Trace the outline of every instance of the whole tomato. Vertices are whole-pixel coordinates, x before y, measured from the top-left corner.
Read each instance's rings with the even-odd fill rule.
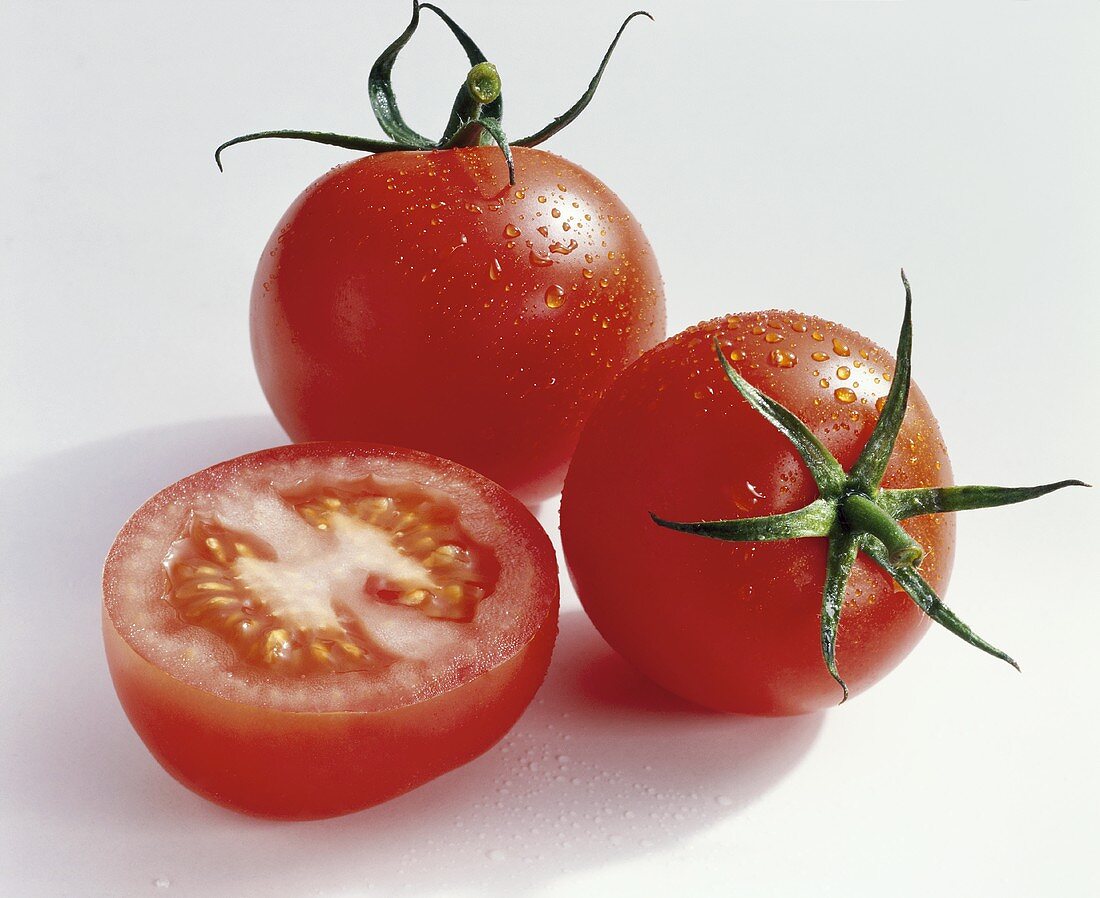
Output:
[[[570,573],[586,611],[609,643],[649,677],[676,694],[714,709],[769,715],[804,713],[828,706],[871,686],[904,658],[934,619],[980,649],[1015,663],[971,631],[937,598],[947,586],[953,560],[955,527],[951,511],[1022,501],[1079,480],[1030,488],[952,487],[951,467],[942,435],[925,398],[909,381],[909,302],[898,359],[851,329],[807,314],[773,311],[733,315],[696,325],[645,354],[613,383],[586,425],[564,485],[561,514],[562,541]]]
[[[382,54],[371,73],[371,97],[378,120],[393,142],[313,132],[266,132],[237,138],[220,147],[264,137],[293,137],[377,153],[331,170],[307,189],[286,212],[262,254],[252,292],[251,319],[252,348],[261,384],[275,414],[294,441],[353,438],[425,449],[481,471],[527,501],[538,501],[559,489],[583,422],[614,375],[665,335],[664,297],[656,259],[637,221],[613,191],[578,165],[533,147],[575,118],[591,99],[619,35],[613,41],[587,91],[569,111],[532,136],[511,143],[502,131],[499,75],[468,36],[448,17],[430,4],[413,4],[413,19],[403,35]],[[389,81],[393,61],[418,24],[420,9],[431,9],[452,29],[473,63],[442,140],[428,141],[402,121]]]
[[[422,449],[477,469],[526,500],[538,500],[558,490],[585,418],[615,374],[664,336],[665,316],[658,265],[640,227],[616,195],[581,167],[541,150],[514,148],[516,183],[510,187],[504,158],[496,147],[379,154],[340,166],[310,186],[285,214],[261,257],[252,293],[251,322],[253,352],[262,387],[279,421],[294,440],[367,439]]]

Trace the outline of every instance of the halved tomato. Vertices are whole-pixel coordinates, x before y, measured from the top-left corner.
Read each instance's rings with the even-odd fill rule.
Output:
[[[558,592],[555,558],[548,538],[523,505],[495,483],[452,462],[409,450],[362,444],[314,443],[267,450],[228,461],[187,477],[150,499],[126,524],[109,553],[104,571],[104,632],[110,672],[128,718],[155,757],[178,781],[215,802],[247,813],[280,818],[315,818],[351,812],[396,796],[478,756],[507,732],[534,695],[546,672],[556,632]]]

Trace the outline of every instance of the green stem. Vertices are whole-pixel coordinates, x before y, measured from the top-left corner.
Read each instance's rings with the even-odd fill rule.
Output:
[[[486,61],[473,66],[469,71],[466,79],[456,98],[440,144],[441,146],[482,145],[481,129],[467,129],[473,134],[472,143],[458,143],[456,138],[470,122],[477,121],[481,118],[483,110],[499,98],[502,87],[498,71],[492,63]]]
[[[901,567],[918,567],[923,557],[923,549],[900,525],[892,516],[866,495],[856,493],[846,497],[841,504],[841,514],[846,523],[857,533],[866,533],[876,538],[885,547],[891,564]]]

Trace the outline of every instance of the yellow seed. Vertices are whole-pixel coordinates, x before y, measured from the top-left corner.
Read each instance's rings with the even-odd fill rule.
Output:
[[[328,496],[321,497],[321,503],[327,508],[331,510],[335,510],[342,507],[342,504],[340,500],[334,497]]]
[[[352,643],[347,641],[340,641],[338,644],[341,650],[346,654],[354,658],[361,658],[364,653],[359,647]]]
[[[405,593],[398,597],[397,601],[401,604],[411,606],[418,606],[427,600],[431,597],[431,593],[423,589],[416,589]]]
[[[247,543],[241,542],[234,542],[234,548],[238,556],[251,558],[255,557],[255,553],[251,547]]]
[[[321,663],[329,663],[331,660],[331,654],[329,650],[324,644],[315,641],[309,644],[309,650],[312,657],[317,661]]]
[[[460,584],[450,584],[442,589],[442,596],[450,603],[458,603],[463,597],[464,590]]]
[[[223,563],[228,563],[229,559],[228,554],[220,541],[214,537],[206,537],[204,544],[211,554],[219,561]]]

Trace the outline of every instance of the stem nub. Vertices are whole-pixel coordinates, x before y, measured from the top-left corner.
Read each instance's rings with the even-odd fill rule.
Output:
[[[499,74],[495,66],[490,62],[483,62],[471,67],[466,79],[466,86],[471,98],[481,105],[488,105],[497,99],[500,95],[502,86]]]

